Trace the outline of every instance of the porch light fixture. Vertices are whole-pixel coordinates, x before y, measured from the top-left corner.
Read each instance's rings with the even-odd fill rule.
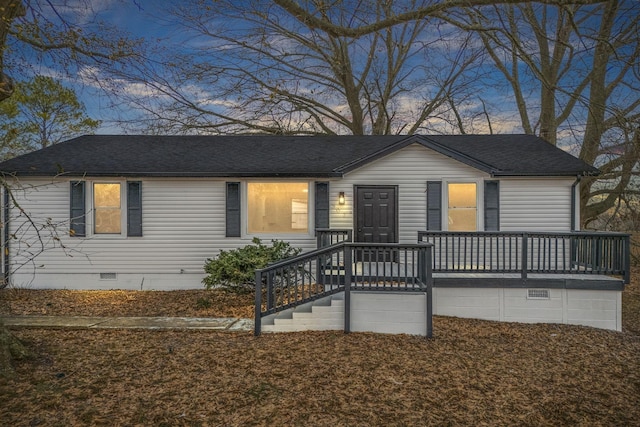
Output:
[[[338,203],[340,205],[344,205],[345,203],[345,193],[343,192],[339,192]]]

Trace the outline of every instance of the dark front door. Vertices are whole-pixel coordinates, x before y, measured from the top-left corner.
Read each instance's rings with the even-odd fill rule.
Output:
[[[397,243],[397,225],[396,186],[356,186],[356,212],[355,216],[356,222],[356,242],[381,243]]]

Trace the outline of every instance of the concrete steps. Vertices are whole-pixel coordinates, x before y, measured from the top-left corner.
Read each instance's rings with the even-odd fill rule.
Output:
[[[344,327],[344,293],[339,293],[289,309],[283,311],[272,315],[267,316],[262,319],[262,332],[293,332],[311,330],[342,330]]]

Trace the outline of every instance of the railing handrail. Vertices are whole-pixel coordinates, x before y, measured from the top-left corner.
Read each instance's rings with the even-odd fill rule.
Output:
[[[344,241],[338,243],[308,252],[303,253],[294,257],[284,259],[268,265],[261,269],[256,269],[255,272],[265,272],[274,269],[282,268],[288,264],[292,264],[307,260],[316,256],[326,255],[342,245],[352,247],[384,247],[393,249],[410,248],[418,248],[423,247],[426,245],[433,246],[433,244],[426,242],[420,242],[413,244],[387,243],[370,243],[366,242],[356,243]]]
[[[256,269],[255,272],[266,272],[273,269],[277,269],[287,265],[297,263],[319,256],[326,255],[347,242],[339,242],[332,245],[317,249],[309,252],[305,252],[294,257],[286,258],[282,260],[269,264],[261,269]]]
[[[411,291],[424,290],[431,299],[431,265],[421,265],[431,259],[430,252],[433,245],[427,242],[405,244],[395,243],[353,243],[349,241],[342,241],[332,245],[282,260],[255,271],[255,310],[256,334],[260,334],[260,323],[263,316],[273,313],[342,291],[359,290],[364,287],[369,291],[386,290]],[[365,259],[366,268],[354,266],[352,260]],[[277,277],[291,278],[293,276],[294,280],[285,279],[280,285],[274,286]],[[266,309],[262,309],[262,293],[266,290]]]
[[[352,229],[346,228],[342,229],[336,228],[315,228],[316,232],[335,233],[348,233],[353,231]]]
[[[491,235],[507,236],[511,235],[516,236],[520,236],[524,235],[535,236],[539,235],[550,236],[593,236],[591,235],[606,237],[622,237],[631,236],[631,233],[621,232],[599,231],[568,231],[564,232],[556,231],[449,231],[427,230],[422,231],[418,231],[418,235],[419,239],[423,235],[432,235],[436,234],[441,235],[468,235],[493,236]]]
[[[527,273],[561,273],[620,275],[626,284],[630,283],[630,242],[631,234],[622,232],[590,231],[545,232],[541,231],[450,231],[424,230],[418,232],[418,241],[432,240],[436,245],[433,253],[434,271],[447,272],[497,273],[506,272],[520,272],[523,279],[527,279]]]

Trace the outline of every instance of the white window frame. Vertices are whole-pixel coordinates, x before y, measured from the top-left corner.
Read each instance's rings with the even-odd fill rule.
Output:
[[[483,204],[484,196],[484,180],[477,180],[466,178],[454,179],[456,178],[450,178],[442,181],[443,188],[442,191],[442,206],[441,219],[443,227],[442,228],[443,231],[449,231],[449,184],[476,184],[476,231],[480,231],[484,230],[484,208]]]
[[[117,180],[95,180],[91,181],[87,181],[88,186],[86,203],[88,208],[87,211],[88,215],[86,216],[87,224],[87,236],[91,236],[95,238],[106,239],[114,239],[126,238],[127,234],[127,202],[126,185],[127,181]],[[95,184],[120,184],[120,216],[121,222],[120,233],[95,233],[95,215],[96,211],[95,207],[94,190]]]
[[[301,179],[302,180],[291,179],[287,180],[271,179],[252,179],[241,182],[241,205],[242,227],[242,238],[251,238],[255,236],[264,239],[282,239],[283,237],[292,239],[299,238],[314,237],[315,211],[315,198],[313,181]],[[283,232],[279,233],[267,232],[263,233],[255,232],[249,232],[249,210],[248,206],[249,192],[249,183],[303,183],[307,184],[307,231],[298,233],[294,232]]]

